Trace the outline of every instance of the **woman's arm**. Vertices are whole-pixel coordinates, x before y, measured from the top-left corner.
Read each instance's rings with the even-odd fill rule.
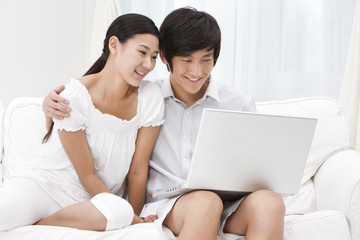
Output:
[[[62,130],[58,130],[59,137],[63,147],[65,151],[72,163],[75,169],[81,183],[87,192],[92,196],[94,196],[99,193],[106,192],[113,193],[105,185],[100,179],[97,174],[95,168],[88,144],[86,138],[85,131],[80,130],[75,132],[70,132]]]
[[[136,146],[135,151],[130,168],[127,176],[128,184],[128,198],[129,202],[132,206],[136,215],[139,215],[142,209],[145,202],[146,186],[147,179],[148,173],[148,165],[150,156],[158,134],[160,127],[143,127],[139,130],[136,142]]]

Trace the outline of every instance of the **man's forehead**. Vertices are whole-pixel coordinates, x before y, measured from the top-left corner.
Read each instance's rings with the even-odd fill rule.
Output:
[[[200,49],[202,50],[197,50],[183,54],[182,54],[178,56],[188,57],[192,57],[196,55],[200,55],[202,57],[206,57],[213,56],[214,52],[214,50],[212,49],[208,50],[210,49]]]

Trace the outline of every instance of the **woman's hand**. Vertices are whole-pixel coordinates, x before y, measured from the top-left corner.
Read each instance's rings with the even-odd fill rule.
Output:
[[[42,109],[45,114],[47,118],[53,118],[61,120],[65,117],[69,117],[69,113],[72,109],[68,106],[69,102],[68,100],[58,95],[66,88],[64,87],[66,86],[62,85],[57,87],[48,94],[45,98],[43,102]]]
[[[142,222],[145,223],[153,222],[159,218],[155,215],[150,215],[142,219]]]

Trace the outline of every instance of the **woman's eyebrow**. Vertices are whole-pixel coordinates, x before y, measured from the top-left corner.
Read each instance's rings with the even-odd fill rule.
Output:
[[[144,47],[146,49],[150,51],[151,50],[148,46],[141,44],[139,44],[139,46]],[[159,50],[156,50],[153,52],[158,53],[159,53]]]

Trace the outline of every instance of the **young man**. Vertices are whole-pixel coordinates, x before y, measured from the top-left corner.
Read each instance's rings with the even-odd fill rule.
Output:
[[[236,235],[246,236],[246,240],[257,239],[282,239],[284,222],[285,206],[280,195],[271,191],[263,190],[254,192],[245,197],[234,202],[223,203],[219,196],[212,192],[199,190],[170,199],[161,200],[152,198],[152,193],[185,182],[189,169],[193,150],[203,108],[214,108],[247,111],[255,111],[255,104],[249,97],[237,94],[211,78],[211,73],[220,52],[221,33],[216,20],[209,14],[190,8],[182,8],[174,11],[166,17],[160,28],[160,43],[161,59],[170,72],[169,80],[159,81],[165,102],[165,123],[161,129],[150,159],[150,167],[147,188],[147,203],[143,209],[142,216],[155,215],[159,218],[155,222],[163,232],[162,224],[172,231],[164,231],[171,238],[177,235],[179,239],[216,239],[218,234],[226,239],[230,239]],[[61,87],[50,93],[44,101],[44,112],[50,117],[66,117],[65,113],[55,110],[59,109],[66,111],[65,107],[54,101],[64,102],[66,100],[57,95],[62,89]]]

